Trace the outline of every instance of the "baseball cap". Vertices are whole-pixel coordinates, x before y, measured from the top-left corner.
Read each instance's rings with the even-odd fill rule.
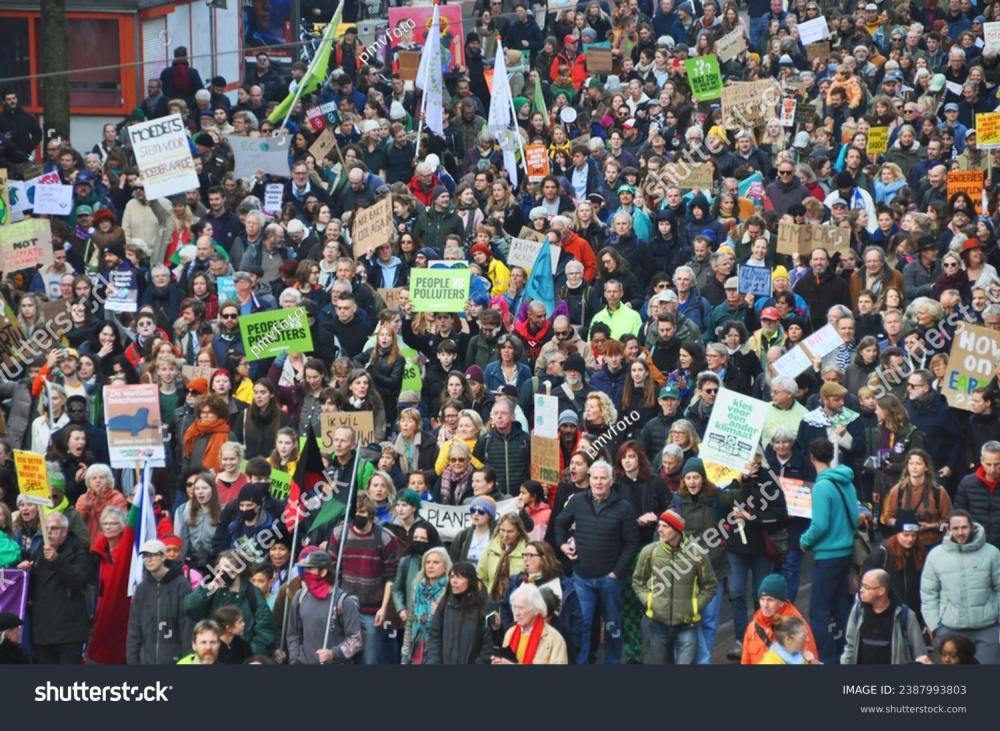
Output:
[[[876,4],[872,3],[869,3],[865,5],[865,11],[876,11],[877,13],[878,8]]]
[[[166,545],[162,541],[154,539],[155,540],[150,540],[143,543],[140,549],[140,554],[148,554],[152,555],[159,554],[165,554]]]
[[[738,290],[739,286],[739,281],[738,277],[729,277],[725,283],[724,288],[728,290]]]
[[[660,399],[668,398],[671,399],[679,399],[680,395],[676,385],[669,383],[661,388],[658,395]]]
[[[578,39],[574,35],[568,34],[563,39],[564,44],[568,44],[572,43],[573,44],[577,43]]]
[[[781,319],[780,314],[776,308],[772,306],[764,307],[760,315],[760,320],[768,320],[777,321]]]
[[[944,112],[958,112],[959,108],[957,104],[953,103],[949,103],[944,105]]]

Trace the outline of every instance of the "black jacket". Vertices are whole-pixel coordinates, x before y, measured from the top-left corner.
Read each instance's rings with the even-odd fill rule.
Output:
[[[497,485],[502,492],[509,495],[516,495],[522,483],[529,477],[530,465],[530,437],[521,427],[519,423],[514,421],[509,434],[503,435],[492,429],[478,440],[473,451],[474,456],[482,462],[489,464],[496,471]]]
[[[980,476],[980,470],[967,476],[959,484],[954,502],[954,507],[968,511],[972,517],[973,521],[981,524],[986,532],[986,540],[994,546],[1000,547],[1000,488],[991,492]]]
[[[802,278],[796,283],[794,291],[805,299],[809,306],[813,329],[817,330],[826,325],[827,312],[835,303],[851,307],[849,287],[847,281],[836,275],[829,267],[818,279],[811,272]]]
[[[31,572],[29,606],[33,643],[40,645],[50,645],[68,643],[81,643],[87,640],[91,629],[85,588],[94,582],[94,565],[91,559],[89,548],[84,541],[70,533],[59,548],[55,561],[45,560],[43,553],[44,549],[41,545],[29,559],[36,563]]]
[[[636,513],[629,501],[613,489],[608,498],[600,503],[595,503],[590,489],[570,500],[556,520],[555,537],[557,547],[567,542],[569,527],[575,523],[575,542],[577,559],[573,564],[575,574],[587,579],[602,578],[613,571],[618,579],[624,579],[640,547]]]
[[[162,579],[157,580],[147,573],[144,579],[137,587],[131,602],[127,632],[127,664],[174,664],[189,652],[193,623],[183,609],[183,598],[192,591],[190,584],[179,563],[169,567]]]
[[[14,162],[26,162],[42,139],[42,131],[35,117],[18,106],[13,111],[4,107],[0,113],[0,136],[6,137],[9,133],[10,137],[3,140],[3,146],[7,148],[8,157]]]
[[[449,593],[434,614],[428,632],[426,664],[447,664],[451,665],[480,664],[488,664],[493,650],[492,632],[487,625],[484,608],[477,606],[471,595],[474,588],[470,588],[463,597],[455,597]]]

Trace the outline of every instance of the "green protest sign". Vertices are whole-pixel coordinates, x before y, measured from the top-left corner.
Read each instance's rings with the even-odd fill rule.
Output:
[[[468,299],[470,287],[470,269],[451,269],[447,268],[433,269],[411,269],[409,289],[413,312],[463,312]]]
[[[270,476],[270,493],[272,497],[278,500],[284,500],[289,497],[292,475],[287,472],[275,469],[272,469]]]
[[[713,55],[707,55],[684,60],[685,70],[693,96],[698,102],[720,99],[722,92],[723,84],[717,57]]]
[[[400,352],[403,356],[406,362],[401,390],[404,391],[414,391],[419,394],[422,389],[422,378],[420,369],[419,356],[418,352],[410,346],[400,346]]]
[[[313,350],[313,341],[304,306],[294,308],[266,311],[240,317],[239,323],[247,359],[253,361],[274,357],[283,353],[305,353]]]

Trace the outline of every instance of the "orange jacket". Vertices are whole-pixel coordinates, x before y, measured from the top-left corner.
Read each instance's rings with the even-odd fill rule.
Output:
[[[588,75],[586,64],[586,55],[583,53],[578,53],[574,60],[571,62],[565,52],[560,52],[553,60],[550,66],[550,77],[553,81],[558,78],[559,65],[566,65],[570,70],[570,74],[577,92],[581,87]]]
[[[596,256],[590,243],[575,233],[570,232],[566,238],[560,244],[563,250],[569,253],[584,266],[584,280],[588,283],[592,283],[597,275],[597,265]]]
[[[747,627],[743,640],[743,653],[741,659],[741,664],[759,664],[769,649],[771,644],[774,640],[774,634],[772,626],[772,618],[765,617],[762,611],[758,608]],[[801,614],[791,602],[786,602],[777,615],[784,617],[796,616],[805,621]],[[807,640],[805,649],[818,658],[819,656],[811,628],[806,621]],[[761,635],[761,631],[766,634],[767,642]]]

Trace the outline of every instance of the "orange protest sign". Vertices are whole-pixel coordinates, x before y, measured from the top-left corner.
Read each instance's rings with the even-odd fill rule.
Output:
[[[955,193],[963,192],[969,195],[975,205],[977,216],[980,212],[982,195],[984,184],[984,172],[980,170],[972,170],[964,171],[957,170],[948,172],[947,185],[947,195],[950,200]]]
[[[546,176],[550,174],[549,160],[547,150],[545,144],[531,144],[525,146],[526,163],[529,180],[531,182],[539,182]]]

